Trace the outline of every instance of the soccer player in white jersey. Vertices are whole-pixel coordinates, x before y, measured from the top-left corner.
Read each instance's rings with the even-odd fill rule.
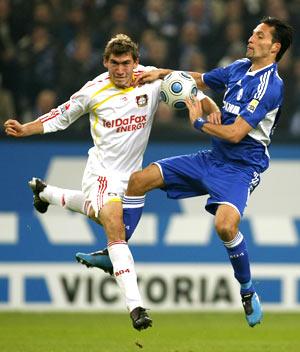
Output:
[[[48,185],[36,178],[29,182],[34,194],[34,207],[43,214],[47,211],[49,204],[57,205],[86,215],[103,226],[108,240],[107,251],[113,266],[113,273],[124,296],[134,328],[139,330],[147,328],[152,325],[152,321],[143,307],[143,303],[139,292],[133,258],[126,241],[134,230],[141,215],[144,202],[144,196],[132,197],[124,197],[130,174],[141,169],[143,156],[148,140],[155,112],[159,103],[160,80],[141,86],[133,86],[133,82],[138,75],[153,68],[140,65],[137,45],[127,36],[123,34],[118,34],[109,41],[104,51],[103,62],[108,71],[100,75],[86,84],[65,103],[55,109],[31,122],[23,124],[11,119],[6,121],[4,125],[7,134],[14,137],[25,137],[30,135],[47,133],[65,129],[73,122],[83,115],[89,113],[91,135],[95,144],[89,151],[89,156],[82,182],[82,191],[74,190],[68,190]],[[203,94],[199,93],[205,111],[212,113],[209,118],[213,121],[220,116],[213,113],[219,111],[215,103]],[[131,212],[128,216],[126,212],[129,208]],[[124,221],[126,226],[125,232]]]
[[[277,72],[277,63],[292,43],[293,31],[289,25],[276,18],[265,17],[254,30],[248,41],[246,58],[234,62],[226,67],[218,68],[204,74],[192,73],[201,89],[208,87],[217,91],[225,91],[222,110],[221,124],[214,124],[203,118],[201,105],[196,101],[187,101],[191,123],[198,130],[212,136],[212,147],[210,151],[200,151],[196,154],[180,156],[160,160],[150,165],[143,170],[133,173],[130,179],[126,196],[141,196],[152,189],[160,188],[165,190],[169,198],[177,199],[209,194],[206,210],[215,216],[215,228],[227,251],[236,278],[240,285],[240,293],[247,323],[252,327],[261,322],[262,316],[262,308],[251,278],[249,255],[243,235],[239,230],[239,224],[250,194],[259,183],[261,173],[267,169],[269,164],[268,144],[279,117],[283,98],[283,82]],[[138,79],[142,82],[151,82],[168,74],[170,70],[164,69],[144,74]]]

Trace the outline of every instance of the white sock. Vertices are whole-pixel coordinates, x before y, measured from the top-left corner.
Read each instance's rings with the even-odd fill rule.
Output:
[[[135,308],[140,306],[143,307],[143,303],[140,294],[137,282],[137,277],[136,272],[134,266],[134,261],[130,250],[126,242],[119,240],[121,241],[111,242],[108,244],[108,248],[109,256],[113,265],[115,280],[116,278],[117,283],[120,288],[122,293],[125,298],[126,306],[130,312]]]
[[[86,215],[88,214],[89,207],[90,205],[90,201],[87,201],[82,191],[65,189],[49,185],[39,194],[41,199],[48,202],[53,205],[57,205],[70,210]]]

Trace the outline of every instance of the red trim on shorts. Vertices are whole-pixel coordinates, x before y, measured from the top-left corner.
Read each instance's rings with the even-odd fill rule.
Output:
[[[99,176],[97,180],[99,183],[97,199],[97,206],[99,210],[103,207],[104,203],[103,198],[105,192],[107,188],[107,180],[105,176]]]

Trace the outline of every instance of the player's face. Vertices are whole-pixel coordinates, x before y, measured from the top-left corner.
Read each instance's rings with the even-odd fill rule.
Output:
[[[272,43],[272,34],[273,28],[263,23],[257,26],[254,30],[252,36],[249,38],[247,47],[246,56],[248,58],[253,62],[254,61],[268,60],[269,58],[273,62],[280,47],[280,43]]]
[[[134,61],[131,53],[121,54],[123,55],[118,56],[111,54],[108,60],[104,60],[104,65],[108,70],[110,77],[111,81],[119,88],[125,88],[130,86],[132,82],[133,78],[133,72],[134,68],[136,68],[138,64],[138,60]]]

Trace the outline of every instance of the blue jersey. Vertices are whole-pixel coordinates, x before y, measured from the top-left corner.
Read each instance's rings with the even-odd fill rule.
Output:
[[[222,113],[222,124],[226,125],[232,124],[239,115],[250,124],[254,128],[239,143],[235,144],[220,138],[214,137],[212,143],[213,147],[212,152],[219,159],[225,160],[253,166],[258,172],[262,172],[269,166],[269,155],[267,147],[270,143],[270,138],[280,114],[280,109],[283,98],[283,83],[278,74],[277,68],[277,64],[275,63],[256,71],[249,71],[252,64],[250,60],[246,59],[242,59],[234,62],[226,67],[218,68],[204,74],[203,77],[205,84],[215,91],[222,91],[226,89],[223,102]]]

